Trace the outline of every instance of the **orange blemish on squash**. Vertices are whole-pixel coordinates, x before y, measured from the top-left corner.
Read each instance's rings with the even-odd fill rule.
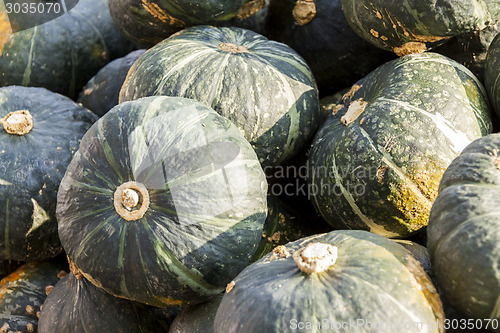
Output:
[[[313,0],[297,0],[296,5],[295,5],[292,13],[296,23],[301,26],[310,23],[315,17],[317,12],[315,4]]]
[[[226,293],[228,293],[232,291],[235,285],[235,283],[236,282],[232,281],[228,284],[227,283],[226,290],[225,289]]]
[[[355,93],[363,86],[361,85],[354,84],[348,92],[343,95],[342,100],[342,101],[346,101],[344,100],[348,99],[352,98]]]
[[[152,3],[147,0],[142,0],[142,7],[150,14],[156,18],[172,26],[179,27],[177,28],[182,28],[186,26],[186,23],[172,16],[160,8],[158,4]]]
[[[181,300],[177,300],[170,297],[161,297],[157,299],[159,300],[164,304],[168,306],[179,306],[183,305],[183,301]]]
[[[5,11],[0,11],[0,57],[2,54],[2,52],[5,45],[9,42],[13,35],[11,26],[7,15]]]

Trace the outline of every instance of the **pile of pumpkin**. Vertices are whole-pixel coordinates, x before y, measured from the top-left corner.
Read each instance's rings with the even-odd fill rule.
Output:
[[[446,4],[430,0],[391,1],[345,0],[108,0],[81,0],[65,15],[23,31],[0,1],[0,271],[0,332],[306,332],[333,330],[345,332],[457,332],[500,331],[500,186],[500,134],[489,134],[500,128],[500,3],[496,0],[450,0]],[[305,177],[288,170],[307,169]]]

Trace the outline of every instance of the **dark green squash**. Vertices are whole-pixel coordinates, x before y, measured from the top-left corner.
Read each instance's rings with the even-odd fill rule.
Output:
[[[453,0],[438,2],[434,0],[415,0],[401,1],[379,0],[341,0],[344,13],[350,25],[356,33],[378,47],[388,50],[393,51],[399,56],[425,51],[445,42],[451,37],[475,30],[480,30],[490,25],[500,21],[500,2],[496,0]]]
[[[404,332],[443,332],[444,319],[441,302],[433,285],[420,264],[408,251],[387,238],[364,231],[348,230],[307,237],[281,247],[246,268],[228,286],[215,318],[215,332],[244,332],[249,333],[298,331],[303,332],[319,331],[318,324],[322,325],[320,330],[349,331],[349,327],[355,332],[383,331],[382,325],[390,323],[421,322],[423,327],[405,327]],[[364,324],[359,323],[354,327],[348,323],[364,320]],[[387,331],[403,332],[395,329]],[[374,325],[369,328],[368,321]]]
[[[490,99],[497,114],[500,115],[500,32],[495,38],[491,44],[487,54],[486,62],[485,67],[485,85],[489,95]]]
[[[350,86],[380,65],[396,57],[395,55],[372,45],[352,31],[343,13],[340,0],[273,0],[270,7],[267,28],[269,38],[287,44],[300,54],[311,68],[317,82],[321,96],[332,94],[345,87]]]
[[[187,27],[206,24],[217,25],[226,24],[234,18],[244,19],[253,15],[265,6],[265,0],[220,0],[216,1],[196,0],[110,0],[109,8],[114,21],[126,36],[140,47],[149,48],[178,31]]]
[[[500,213],[497,208],[500,204],[500,134],[491,134],[472,143],[452,162],[444,174],[439,187],[439,194],[432,208],[427,231],[428,239],[428,247],[436,277],[446,297],[452,306],[460,312],[473,318],[500,320],[499,300],[500,290],[500,276],[499,272],[500,252]]]
[[[221,293],[209,301],[199,304],[191,306],[183,310],[180,314],[176,316],[170,327],[169,333],[214,333],[214,322],[216,313],[224,294]]]
[[[61,242],[69,257],[88,280],[112,294],[152,305],[171,306],[201,302],[221,292],[227,283],[247,265],[254,253],[261,237],[267,209],[266,202],[267,183],[262,169],[252,148],[236,127],[204,104],[190,99],[159,96],[119,104],[97,121],[85,135],[62,181],[58,194],[57,215]]]
[[[102,67],[112,59],[123,56],[131,50],[131,46],[116,28],[109,13],[107,0],[80,0],[78,4],[70,11],[54,20],[27,30],[13,33],[10,26],[6,21],[5,8],[0,3],[0,86],[18,85],[42,87],[65,95],[71,98],[75,98],[87,81]]]
[[[333,227],[367,230],[390,237],[404,237],[416,232],[426,225],[442,174],[452,160],[473,140],[489,133],[492,127],[484,88],[468,69],[448,58],[434,53],[426,52],[396,59],[380,67],[353,86],[343,98],[343,102],[324,124],[317,134],[311,150],[309,179],[313,203],[318,211]]]
[[[89,109],[99,116],[102,116],[113,107],[118,104],[119,93],[128,72],[133,63],[147,50],[137,50],[130,53],[126,56],[115,60],[109,63],[101,69],[99,71],[85,86],[79,96],[78,101],[80,103],[85,107]]]
[[[453,37],[449,41],[433,50],[434,52],[442,54],[451,58],[465,66],[482,82],[484,82],[484,76],[486,57],[488,49],[496,35],[500,32],[500,22],[480,30],[470,32]]]
[[[33,333],[37,331],[38,321],[40,314],[40,309],[47,296],[51,291],[53,287],[66,273],[60,266],[49,262],[44,262],[38,263],[32,262],[24,265],[0,281],[0,332],[14,332]]]
[[[267,36],[267,27],[266,27],[268,19],[270,0],[264,0],[263,6],[261,0],[253,0],[253,1],[255,7],[245,15],[239,15],[227,22],[226,26],[232,26],[246,29],[251,30],[260,34]],[[249,17],[248,16],[252,11],[257,11]],[[258,9],[261,5],[263,8]]]
[[[38,333],[81,333],[98,332],[129,333],[158,332],[168,332],[169,324],[173,320],[166,315],[163,309],[154,307],[112,296],[89,282],[78,273],[76,278],[72,271],[56,284],[43,305],[38,324]]]
[[[4,127],[0,126],[0,260],[30,261],[47,259],[55,256],[62,251],[58,236],[55,215],[57,191],[61,180],[82,136],[97,118],[94,114],[66,97],[51,92],[43,88],[32,88],[14,86],[0,88],[0,122]],[[17,121],[17,129],[12,123]]]
[[[198,100],[210,106],[220,114],[229,119],[244,133],[245,137],[255,149],[260,161],[263,166],[279,165],[300,151],[312,137],[318,125],[319,111],[317,88],[309,68],[302,58],[288,46],[268,39],[252,31],[238,28],[196,26],[182,31],[150,49],[134,63],[121,90],[120,102],[127,101],[151,95],[179,96]]]

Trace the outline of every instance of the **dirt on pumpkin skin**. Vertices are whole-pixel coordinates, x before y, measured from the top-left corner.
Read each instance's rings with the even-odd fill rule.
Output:
[[[160,8],[158,5],[147,0],[142,0],[142,7],[150,14],[154,17],[172,26],[182,28],[186,27],[186,23],[172,16]]]

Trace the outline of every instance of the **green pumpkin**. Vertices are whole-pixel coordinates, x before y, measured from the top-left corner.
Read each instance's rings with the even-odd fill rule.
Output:
[[[77,273],[77,277],[71,272],[58,282],[44,302],[38,324],[38,333],[77,333],[100,332],[131,333],[156,332],[168,332],[171,319],[164,313],[162,309],[115,297],[95,286]]]
[[[85,86],[79,96],[78,101],[80,103],[85,107],[89,109],[99,116],[102,116],[113,107],[118,104],[119,93],[128,72],[133,63],[147,50],[137,50],[130,53],[126,56],[115,60],[109,63],[101,69],[99,71]]]
[[[350,27],[343,13],[340,0],[273,0],[270,6],[267,27],[269,38],[287,44],[300,54],[311,68],[322,96],[332,94],[345,87],[350,86],[379,66],[396,57],[393,53],[382,50],[372,45],[356,34]]]
[[[341,0],[344,13],[350,25],[356,33],[373,44],[381,48],[393,51],[399,56],[425,51],[445,42],[451,37],[474,30],[480,30],[500,20],[500,3],[496,0],[452,0],[440,2],[433,0],[413,0],[403,1],[377,0]]]
[[[484,88],[468,69],[448,58],[434,53],[427,52],[399,58],[383,65],[358,82],[344,95],[342,103],[324,124],[317,134],[311,150],[309,165],[309,183],[313,204],[326,221],[336,228],[368,230],[389,237],[405,237],[423,228],[427,223],[432,203],[436,196],[440,179],[447,166],[473,140],[487,134],[492,126]]]
[[[179,96],[198,100],[210,106],[220,114],[235,123],[255,149],[260,161],[264,167],[279,165],[299,152],[312,137],[318,125],[319,112],[318,93],[312,74],[303,59],[288,46],[270,40],[252,31],[236,28],[197,26],[182,31],[150,49],[134,63],[120,92],[120,102],[127,101],[151,95]]]
[[[269,10],[270,0],[253,0],[248,3],[254,5],[247,7],[250,9],[243,15],[238,15],[223,25],[228,26],[238,27],[250,30],[266,36],[268,35],[266,24],[269,19]],[[250,13],[255,12],[254,15]]]
[[[453,37],[449,41],[433,50],[434,52],[442,54],[453,59],[466,67],[482,82],[484,82],[484,75],[487,52],[493,40],[498,33],[500,33],[500,22],[496,23],[481,30],[473,31]]]
[[[0,281],[0,332],[21,332],[32,333],[37,331],[38,321],[40,314],[40,309],[47,296],[51,291],[53,287],[66,273],[60,266],[49,262],[44,262],[38,263],[32,262],[22,266]]]
[[[500,214],[496,209],[500,203],[500,134],[492,134],[472,142],[450,165],[444,174],[439,189],[439,194],[432,208],[427,231],[428,239],[428,247],[436,277],[447,299],[453,307],[462,313],[473,318],[500,320],[498,297],[500,293],[500,277],[498,264],[500,260]]]
[[[66,97],[51,92],[43,88],[30,88],[18,86],[0,88],[0,173],[0,260],[33,261],[47,259],[55,256],[62,251],[58,236],[55,215],[57,191],[61,180],[82,136],[97,118],[94,114]]]
[[[225,285],[247,265],[254,253],[261,237],[267,209],[266,202],[267,182],[254,151],[235,126],[202,103],[190,99],[159,96],[119,104],[96,122],[85,135],[63,179],[58,193],[57,214],[61,242],[69,257],[88,280],[112,294],[156,306],[175,306],[200,302],[222,291]]]
[[[485,85],[494,108],[497,114],[500,115],[500,32],[495,38],[491,44],[488,50],[485,67]]]
[[[214,326],[216,332],[230,333],[235,332],[259,333],[264,332],[312,332],[321,330],[352,331],[360,332],[383,331],[382,325],[390,323],[421,322],[423,327],[406,328],[403,332],[443,332],[444,319],[440,300],[434,287],[420,264],[409,252],[396,243],[384,237],[363,231],[350,230],[333,232],[304,238],[276,249],[270,254],[249,266],[238,275],[228,287],[216,314]],[[353,328],[349,323],[364,319],[365,323]],[[395,333],[404,330],[387,330]],[[372,327],[367,326],[368,321],[372,323]]]
[[[205,24],[219,25],[229,23],[233,18],[244,19],[252,16],[265,6],[265,0],[220,0],[216,1],[196,0],[109,0],[109,6],[111,14],[116,24],[127,37],[142,48],[149,48],[176,32],[189,26]]]
[[[109,13],[107,0],[80,0],[76,6],[67,13],[51,21],[33,28],[13,33],[8,21],[5,7],[0,3],[0,86],[18,85],[42,87],[65,95],[74,99],[85,84],[97,71],[111,60],[124,55],[131,50],[131,46],[120,33],[114,24]],[[42,3],[45,1],[39,0],[31,3]]]

